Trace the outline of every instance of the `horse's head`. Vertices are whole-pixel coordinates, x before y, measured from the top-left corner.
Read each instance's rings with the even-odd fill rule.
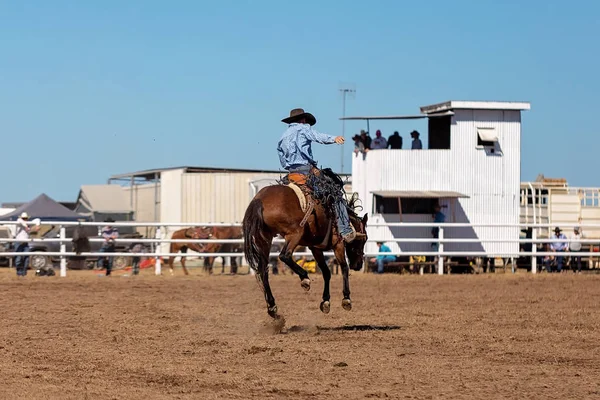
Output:
[[[356,231],[356,238],[351,242],[345,245],[347,255],[350,269],[358,271],[363,267],[364,257],[364,248],[368,238],[366,230],[366,226],[368,218],[368,214],[365,214],[362,219],[357,216],[350,216],[351,223]]]

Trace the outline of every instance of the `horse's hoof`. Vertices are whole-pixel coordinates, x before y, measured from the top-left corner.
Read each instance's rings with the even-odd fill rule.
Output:
[[[343,306],[344,310],[349,311],[352,309],[352,304],[350,299],[343,299],[342,304],[342,308]]]
[[[320,309],[323,313],[328,314],[330,311],[330,302],[328,301],[322,301],[320,305]]]
[[[279,317],[277,313],[277,307],[275,304],[273,307],[270,307],[268,308],[268,312],[269,316],[275,319],[277,319]]]
[[[306,278],[302,280],[301,283],[302,288],[303,288],[307,291],[311,290],[310,289],[311,283],[310,279]]]

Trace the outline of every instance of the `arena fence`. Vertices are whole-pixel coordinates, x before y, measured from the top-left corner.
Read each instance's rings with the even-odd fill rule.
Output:
[[[514,271],[514,259],[521,257],[531,257],[531,273],[537,273],[537,257],[556,256],[556,252],[544,252],[537,249],[537,244],[562,242],[571,243],[572,239],[537,239],[537,231],[552,228],[550,224],[478,224],[456,223],[379,223],[369,224],[369,227],[376,227],[439,228],[439,238],[395,238],[391,239],[369,238],[369,242],[426,243],[440,243],[436,251],[418,251],[413,252],[401,251],[381,253],[377,252],[365,252],[365,258],[375,257],[381,255],[408,256],[436,256],[437,272],[442,276],[446,257],[493,257],[511,258]],[[55,238],[34,238],[26,241],[31,243],[40,242],[47,243],[60,242],[60,252],[42,252],[45,256],[60,257],[60,277],[67,276],[67,258],[72,256],[91,257],[155,257],[155,275],[161,275],[161,258],[172,257],[243,257],[243,253],[234,252],[230,253],[167,253],[160,251],[161,243],[244,243],[243,239],[162,239],[162,229],[172,227],[180,228],[191,227],[241,227],[240,223],[160,223],[138,222],[110,222],[113,227],[156,227],[156,238],[127,239],[119,238],[114,242],[121,243],[138,243],[151,244],[152,253],[115,252],[111,253],[95,252],[75,253],[66,251],[66,244],[73,239],[66,237],[66,226],[95,226],[101,228],[107,224],[102,222],[38,221],[37,225],[47,225],[60,226],[59,236]],[[512,239],[448,238],[444,238],[444,229],[458,227],[475,228],[479,227],[494,228],[532,228],[532,237],[528,239],[517,238]],[[509,253],[496,254],[479,251],[444,251],[444,243],[532,243],[532,251],[520,251]],[[573,252],[568,250],[560,253],[561,256],[600,257],[600,252]],[[0,253],[2,257],[28,256],[39,255],[36,251],[22,252],[9,251]],[[571,228],[578,226],[584,233],[587,228],[600,228],[600,224],[562,224],[561,228]],[[600,244],[600,239],[580,239],[580,244]],[[294,256],[312,256],[311,252],[295,252]],[[17,225],[16,221],[0,221],[0,225]],[[24,240],[10,239],[0,239],[0,242],[25,242]],[[102,238],[89,238],[90,242],[103,242]],[[284,243],[284,239],[274,238],[273,243]],[[332,257],[334,252],[324,252],[325,256]],[[277,257],[280,253],[269,253],[273,257]],[[29,226],[37,223],[28,222]]]

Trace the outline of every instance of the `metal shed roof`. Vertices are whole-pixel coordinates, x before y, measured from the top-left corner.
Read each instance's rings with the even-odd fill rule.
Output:
[[[515,110],[519,111],[524,110],[530,110],[530,103],[526,102],[520,102],[488,101],[455,101],[453,100],[427,106],[420,107],[420,111],[425,114],[440,113],[440,112],[458,109],[487,110]]]
[[[109,181],[114,180],[124,180],[134,178],[140,178],[150,180],[155,179],[156,175],[166,171],[180,170],[184,170],[185,173],[208,173],[212,172],[217,173],[221,172],[222,173],[226,172],[235,173],[257,173],[280,174],[285,174],[286,170],[270,170],[254,169],[232,168],[206,167],[190,166],[181,166],[177,167],[171,167],[145,170],[128,173],[118,174],[110,176]],[[338,174],[341,176],[346,176],[349,174]]]
[[[111,213],[128,213],[132,211],[131,207],[126,194],[122,187],[117,185],[85,185],[81,187],[78,198],[78,202],[82,203],[85,207],[94,212]]]

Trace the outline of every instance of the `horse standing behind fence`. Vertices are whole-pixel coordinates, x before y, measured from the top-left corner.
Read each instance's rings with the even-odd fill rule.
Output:
[[[236,275],[238,266],[237,260],[239,259],[241,265],[241,254],[243,250],[243,243],[216,243],[209,243],[204,246],[203,252],[208,253],[240,253],[240,257],[231,257],[231,273]],[[205,234],[210,235],[211,239],[243,239],[243,232],[241,227],[205,227],[204,230]],[[204,257],[204,268],[208,273],[212,274],[213,270],[213,264],[216,256]],[[224,274],[225,262],[223,257],[222,272]]]
[[[190,239],[197,240],[208,239],[211,237],[211,233],[204,228],[198,227],[192,227],[178,230],[173,233],[171,239]],[[188,249],[201,253],[204,252],[204,244],[200,243],[171,242],[170,245],[170,253],[178,253],[180,250],[182,254],[186,254]],[[185,262],[186,256],[181,256],[181,264],[184,272],[186,275],[190,275],[185,266]],[[173,265],[175,256],[171,256],[168,260],[171,275],[173,275]]]
[[[342,270],[344,283],[342,307],[346,310],[351,310],[349,279],[349,267],[354,270],[361,270],[364,257],[364,248],[367,238],[366,232],[367,214],[362,219],[355,213],[355,197],[348,203],[348,211],[351,223],[357,233],[356,239],[347,245],[336,232],[334,220],[335,215],[319,202],[315,204],[314,208],[306,220],[297,193],[289,186],[280,184],[265,187],[259,191],[250,203],[245,213],[243,224],[245,258],[250,266],[257,272],[256,276],[263,290],[267,304],[269,316],[275,319],[281,319],[268,281],[268,260],[273,238],[279,233],[285,240],[285,244],[279,256],[282,261],[301,278],[301,287],[310,291],[310,280],[307,272],[293,260],[293,252],[299,245],[309,247],[322,273],[324,281],[324,288],[320,310],[325,313],[330,312],[330,298],[329,285],[331,273],[326,263],[323,251],[333,250]],[[347,254],[349,263],[345,261]]]

